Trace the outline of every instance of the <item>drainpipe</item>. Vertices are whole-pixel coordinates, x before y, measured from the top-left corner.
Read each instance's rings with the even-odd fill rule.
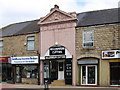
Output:
[[[37,51],[38,57],[38,85],[40,85],[40,56],[39,51]]]

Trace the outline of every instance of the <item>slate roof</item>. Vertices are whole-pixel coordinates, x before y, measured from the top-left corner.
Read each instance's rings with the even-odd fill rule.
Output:
[[[120,18],[118,18],[118,8],[116,8],[112,9],[100,10],[87,12],[79,13],[77,15],[78,20],[76,28],[77,27],[90,26],[94,25],[98,25],[107,24],[120,22],[120,21],[118,21]]]
[[[102,10],[92,11],[80,13],[77,14],[78,21],[76,27],[82,27],[96,25],[109,24],[116,23],[120,22],[120,20],[119,22],[120,18],[117,17],[120,16],[119,14],[118,16],[118,8],[113,8],[115,9],[110,9]],[[36,20],[23,22],[9,25],[1,29],[3,30],[1,30],[0,31],[1,32],[2,31],[2,34],[1,34],[0,34],[0,38],[1,36],[2,35],[2,37],[9,36],[20,35],[24,34],[37,33],[39,32],[39,28],[40,28],[38,24],[37,24],[39,20],[39,19]]]
[[[2,34],[1,32],[2,37],[9,36],[19,35],[24,34],[36,33],[39,32],[39,28],[40,28],[37,23],[39,20],[38,18],[38,20],[28,21],[14,24],[12,24],[6,27],[2,28]],[[0,35],[0,37],[1,37],[1,36]]]

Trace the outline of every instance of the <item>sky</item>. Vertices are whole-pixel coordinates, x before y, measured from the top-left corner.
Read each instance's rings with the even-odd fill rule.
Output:
[[[27,21],[39,19],[39,18],[44,16],[49,13],[51,8],[53,8],[56,3],[59,6],[60,10],[67,12],[73,12],[75,11],[77,13],[85,12],[89,11],[105,9],[117,8],[118,7],[118,3],[120,0],[0,0],[0,28],[4,27],[10,24],[22,22]]]

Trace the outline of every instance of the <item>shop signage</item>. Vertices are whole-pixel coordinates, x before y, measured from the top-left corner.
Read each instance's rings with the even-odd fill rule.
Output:
[[[29,56],[25,57],[11,57],[11,64],[37,64],[38,62],[38,56]]]
[[[112,50],[110,51],[102,51],[102,59],[109,59],[116,58],[120,58],[120,50]]]
[[[98,64],[98,60],[90,60],[88,61],[78,61],[78,64]]]
[[[47,60],[52,59],[65,59],[67,57],[64,55],[60,55],[58,56],[45,56],[45,59],[49,59]]]
[[[52,55],[65,55],[65,47],[61,46],[53,46],[55,47],[50,47],[49,50],[49,54]]]
[[[6,63],[10,62],[10,56],[6,56],[8,57],[0,57],[0,63]]]

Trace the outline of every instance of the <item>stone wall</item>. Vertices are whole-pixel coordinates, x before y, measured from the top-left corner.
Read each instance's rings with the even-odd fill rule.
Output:
[[[3,47],[3,51],[2,55],[5,56],[36,56],[37,54],[37,52],[39,48],[39,34],[37,33],[38,34],[34,34],[22,35],[7,37],[3,37],[3,45],[4,43]],[[35,50],[33,51],[28,51],[27,48],[27,37],[30,36],[35,36]]]
[[[108,24],[106,25],[93,26],[85,27],[80,27],[80,28],[76,30],[76,52],[77,58],[81,56],[81,55],[90,54],[95,55],[93,56],[97,55],[95,56],[101,56],[101,51],[106,50],[117,49],[119,48],[118,39],[118,25],[116,24]],[[94,30],[94,46],[89,48],[84,48],[83,45],[83,30]]]
[[[118,50],[119,48],[119,41],[118,43],[119,39],[118,24],[105,24],[107,25],[102,25],[94,26],[84,27],[76,28],[76,55],[78,60],[80,60],[82,58],[86,58],[87,61],[90,57],[94,57],[98,59],[99,61],[99,85],[102,86],[109,86],[110,84],[110,73],[109,60],[102,60],[102,51],[113,50]],[[83,30],[94,30],[94,46],[92,47],[88,47],[90,48],[83,47]],[[78,79],[77,82],[78,84]],[[78,75],[77,77],[79,77]]]
[[[118,38],[119,42],[118,40],[119,48],[120,50],[120,24],[118,24]]]

